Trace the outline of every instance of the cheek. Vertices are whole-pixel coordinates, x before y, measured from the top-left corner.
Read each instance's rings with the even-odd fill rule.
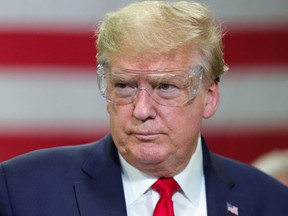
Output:
[[[112,104],[108,104],[107,106],[107,110],[109,114],[110,122],[110,128],[112,133],[116,133],[120,134],[124,132],[125,127],[127,123],[131,117],[131,110],[126,106],[119,106]]]
[[[198,134],[200,130],[201,126],[202,118],[202,114],[204,109],[199,107],[200,106],[195,106],[195,104],[191,104],[186,107],[178,108],[180,109],[175,109],[174,112],[168,113],[166,113],[167,118],[165,119],[167,120],[165,124],[169,129],[171,133],[170,134],[174,140],[179,140],[181,144],[181,142],[186,142],[192,139],[193,140]]]
[[[202,116],[203,110],[197,109],[192,105],[191,107],[191,105],[184,108],[182,107],[180,107],[169,113],[166,113],[167,125],[168,125],[173,128],[174,128],[174,131],[181,130],[185,130],[188,126],[188,128],[198,122],[202,119]]]

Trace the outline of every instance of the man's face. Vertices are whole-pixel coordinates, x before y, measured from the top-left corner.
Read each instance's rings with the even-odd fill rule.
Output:
[[[118,150],[127,162],[138,169],[147,174],[155,176],[173,176],[179,172],[186,166],[192,155],[195,149],[201,126],[202,117],[210,117],[206,110],[207,103],[210,99],[209,92],[209,87],[204,87],[203,82],[196,97],[186,105],[179,107],[171,107],[160,105],[144,90],[139,91],[136,98],[132,103],[125,105],[119,105],[108,102],[107,107],[110,117],[110,126],[112,136]],[[188,55],[181,52],[177,52],[172,55],[144,57],[142,58],[133,58],[123,57],[117,58],[110,64],[112,72],[120,69],[138,70],[174,70],[181,69],[184,74],[197,65],[193,60],[194,56],[192,54]]]

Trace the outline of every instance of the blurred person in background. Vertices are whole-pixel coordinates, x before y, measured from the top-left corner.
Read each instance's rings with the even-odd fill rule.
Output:
[[[285,185],[288,186],[288,149],[284,150],[275,150],[264,154],[258,157],[252,164],[254,166],[262,171],[267,174],[270,175]]]
[[[222,35],[220,29],[207,9],[200,4],[188,1],[175,2],[155,1],[145,1],[132,4],[107,15],[98,30],[97,48],[98,54],[97,58],[98,64],[97,75],[100,92],[107,99],[107,110],[110,116],[110,127],[111,133],[99,141],[89,144],[70,147],[61,147],[33,152],[2,163],[0,167],[0,216],[90,216],[94,215],[107,216],[152,216],[184,216],[188,215],[215,216],[232,215],[255,216],[287,216],[288,189],[274,179],[252,167],[217,155],[210,151],[201,132],[203,119],[208,119],[217,111],[219,100],[219,78],[227,69],[223,57],[221,41]]]

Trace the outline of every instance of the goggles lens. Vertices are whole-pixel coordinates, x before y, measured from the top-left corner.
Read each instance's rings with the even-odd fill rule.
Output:
[[[106,69],[104,65],[99,65],[97,71],[98,86],[102,95],[109,101],[116,104],[123,105],[131,103],[135,100],[139,91],[144,90],[158,103],[165,106],[182,106],[195,97],[199,88],[202,77],[203,68],[200,66],[195,67],[187,74],[183,71],[131,71],[126,70],[123,72],[112,72]]]

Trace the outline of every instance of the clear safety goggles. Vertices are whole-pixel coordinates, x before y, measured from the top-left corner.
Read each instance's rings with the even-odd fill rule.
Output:
[[[137,97],[140,91],[146,91],[153,99],[157,103],[164,106],[183,106],[194,98],[197,94],[203,75],[203,67],[197,66],[191,69],[188,73],[182,70],[176,70],[170,71],[166,70],[156,71],[134,70],[128,70],[110,71],[106,65],[100,64],[97,69],[97,74],[98,86],[102,96],[106,98],[109,102],[121,105],[131,104]]]

